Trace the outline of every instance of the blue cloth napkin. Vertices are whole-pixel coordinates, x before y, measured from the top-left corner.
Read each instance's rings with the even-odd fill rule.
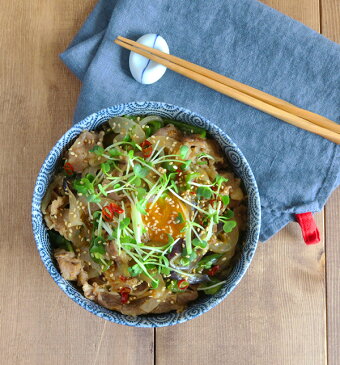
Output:
[[[167,40],[171,53],[286,100],[298,106],[323,115],[335,121],[340,122],[340,46],[332,42],[298,22],[254,0],[164,0],[160,1],[142,0],[101,0],[61,58],[74,74],[84,82],[76,109],[74,121],[79,121],[86,116],[105,107],[124,102],[149,100],[168,102],[188,108],[205,116],[224,130],[237,144],[244,153],[252,168],[259,186],[262,209],[262,228],[260,238],[263,242],[295,218],[293,214],[321,210],[332,191],[339,183],[340,151],[338,146],[318,136],[297,128],[211,90],[195,82],[168,70],[161,80],[151,85],[141,85],[132,78],[128,68],[128,52],[115,44],[113,40],[119,35],[135,39],[146,33],[158,33]]]

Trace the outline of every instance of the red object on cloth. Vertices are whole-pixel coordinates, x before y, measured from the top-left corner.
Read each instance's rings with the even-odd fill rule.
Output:
[[[320,242],[320,234],[315,222],[314,218],[311,212],[306,212],[308,213],[295,214],[296,220],[299,225],[300,225],[302,232],[303,237],[306,244],[315,244]]]

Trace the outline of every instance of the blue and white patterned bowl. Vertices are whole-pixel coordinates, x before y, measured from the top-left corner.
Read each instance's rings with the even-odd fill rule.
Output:
[[[66,132],[53,148],[44,162],[38,176],[34,190],[32,205],[32,227],[38,250],[42,260],[49,273],[58,285],[71,299],[90,312],[109,321],[135,327],[158,327],[174,325],[194,318],[204,313],[217,305],[235,288],[245,273],[253,257],[257,244],[259,235],[261,210],[257,185],[250,167],[241,152],[228,136],[212,123],[205,118],[184,108],[160,102],[133,102],[104,109],[87,117]],[[205,129],[218,141],[229,160],[232,164],[235,172],[243,181],[248,197],[249,206],[248,213],[248,228],[240,256],[222,289],[214,295],[203,297],[192,303],[186,310],[181,313],[152,314],[134,317],[109,310],[85,298],[81,292],[73,285],[62,278],[56,265],[41,211],[41,203],[53,175],[60,162],[61,157],[66,147],[84,130],[94,130],[111,117],[126,115],[142,115],[149,114],[176,119]]]

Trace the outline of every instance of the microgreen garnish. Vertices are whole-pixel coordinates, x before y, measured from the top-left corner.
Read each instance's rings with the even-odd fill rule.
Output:
[[[106,174],[107,173],[110,171],[110,163],[108,162],[103,163],[101,164],[101,168],[102,172]]]
[[[175,224],[184,223],[185,221],[183,217],[182,213],[178,213],[178,215],[175,219]]]
[[[106,259],[105,254],[106,256],[106,250],[104,244],[105,240],[103,237],[99,236],[92,239],[89,251],[92,258],[95,262],[101,265],[102,271],[106,271],[110,266],[111,264],[110,260]]]
[[[212,191],[209,187],[201,186],[197,188],[197,196],[200,198],[206,199],[210,199],[212,196]]]
[[[226,210],[223,214],[222,218],[224,218],[229,219],[234,217],[234,212],[232,210],[228,209],[229,210]]]
[[[134,164],[133,170],[136,176],[140,178],[144,178],[145,177],[149,174],[150,170],[146,167],[142,167],[140,164],[136,164],[135,166]]]
[[[93,147],[90,151],[90,152],[94,153],[99,156],[102,156],[104,153],[104,148],[101,146],[96,145],[96,146]]]
[[[237,224],[236,221],[230,220],[232,221],[226,221],[223,226],[223,228],[224,232],[229,233],[235,228]]]
[[[179,154],[180,158],[184,160],[185,159],[186,159],[187,154],[189,150],[189,147],[187,145],[183,145],[180,147]]]
[[[195,247],[206,248],[208,244],[206,241],[198,239],[199,238],[195,238],[192,242],[192,243]]]
[[[230,200],[229,196],[225,195],[221,197],[221,199],[224,205],[228,205],[230,201]]]
[[[79,194],[92,222],[92,229],[89,250],[92,260],[101,266],[103,272],[110,267],[115,257],[109,257],[106,246],[114,243],[119,255],[123,252],[130,257],[128,271],[124,275],[134,277],[144,274],[153,290],[160,286],[159,273],[165,278],[169,289],[174,292],[185,291],[189,286],[189,278],[196,275],[191,270],[194,266],[198,274],[216,271],[216,262],[221,258],[221,254],[210,254],[209,243],[216,232],[215,225],[223,223],[223,232],[229,233],[237,226],[236,221],[232,220],[234,213],[228,207],[230,202],[225,183],[229,180],[218,174],[212,182],[208,170],[215,158],[203,151],[193,158],[190,145],[183,144],[178,148],[178,142],[171,152],[161,138],[155,141],[150,137],[165,124],[172,124],[181,129],[183,134],[196,134],[198,139],[206,138],[206,130],[176,121],[159,118],[154,120],[150,119],[145,120],[138,129],[144,130],[143,138],[136,138],[135,127],[129,127],[123,135],[115,136],[116,130],[112,127],[113,136],[110,142],[104,144],[105,148],[99,143],[89,151],[98,164],[87,167],[91,174],[76,175],[72,166],[67,162],[64,166],[65,172],[71,176],[69,185]],[[172,212],[167,224],[181,230],[179,237],[168,234],[168,243],[149,242],[150,229],[160,229],[151,214],[160,198],[165,201],[170,198],[181,202],[171,205]],[[207,293],[218,290],[223,283],[214,278],[209,284],[200,285],[199,289]],[[129,300],[129,288],[122,288],[121,297],[124,304]],[[59,246],[73,249],[66,239],[59,239]],[[169,281],[173,273],[183,278]],[[134,117],[130,118],[137,123],[141,119]]]
[[[101,201],[100,197],[98,195],[94,194],[90,194],[89,196],[88,194],[87,201],[90,203],[100,203]]]
[[[222,255],[218,254],[212,254],[207,256],[206,256],[202,258],[198,264],[198,267],[205,269],[209,269],[213,266],[212,265],[216,263],[217,261]]]
[[[133,277],[137,276],[143,272],[142,268],[137,264],[134,265],[128,268],[128,270],[131,276]]]
[[[121,155],[121,153],[118,149],[114,148],[112,148],[107,151],[111,157],[116,157]]]

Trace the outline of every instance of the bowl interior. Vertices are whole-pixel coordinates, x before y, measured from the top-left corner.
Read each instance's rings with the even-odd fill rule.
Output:
[[[186,109],[169,104],[156,102],[133,102],[108,108],[93,114],[78,123],[63,135],[50,152],[42,166],[37,179],[33,195],[32,210],[32,221],[33,231],[39,253],[43,262],[53,279],[66,294],[77,303],[90,312],[112,322],[139,327],[158,327],[172,325],[183,322],[201,315],[221,302],[236,286],[246,271],[252,259],[257,245],[260,227],[260,201],[257,186],[252,172],[242,153],[226,134],[220,129],[203,117]],[[156,115],[179,120],[206,129],[212,137],[217,140],[226,156],[233,166],[235,173],[242,179],[248,198],[248,228],[244,240],[240,255],[221,290],[214,295],[201,297],[190,305],[186,310],[181,313],[150,314],[136,317],[127,316],[117,312],[109,310],[85,298],[79,290],[69,282],[62,278],[55,263],[40,207],[50,181],[64,151],[77,136],[84,130],[94,130],[109,119],[115,116],[128,115]]]

